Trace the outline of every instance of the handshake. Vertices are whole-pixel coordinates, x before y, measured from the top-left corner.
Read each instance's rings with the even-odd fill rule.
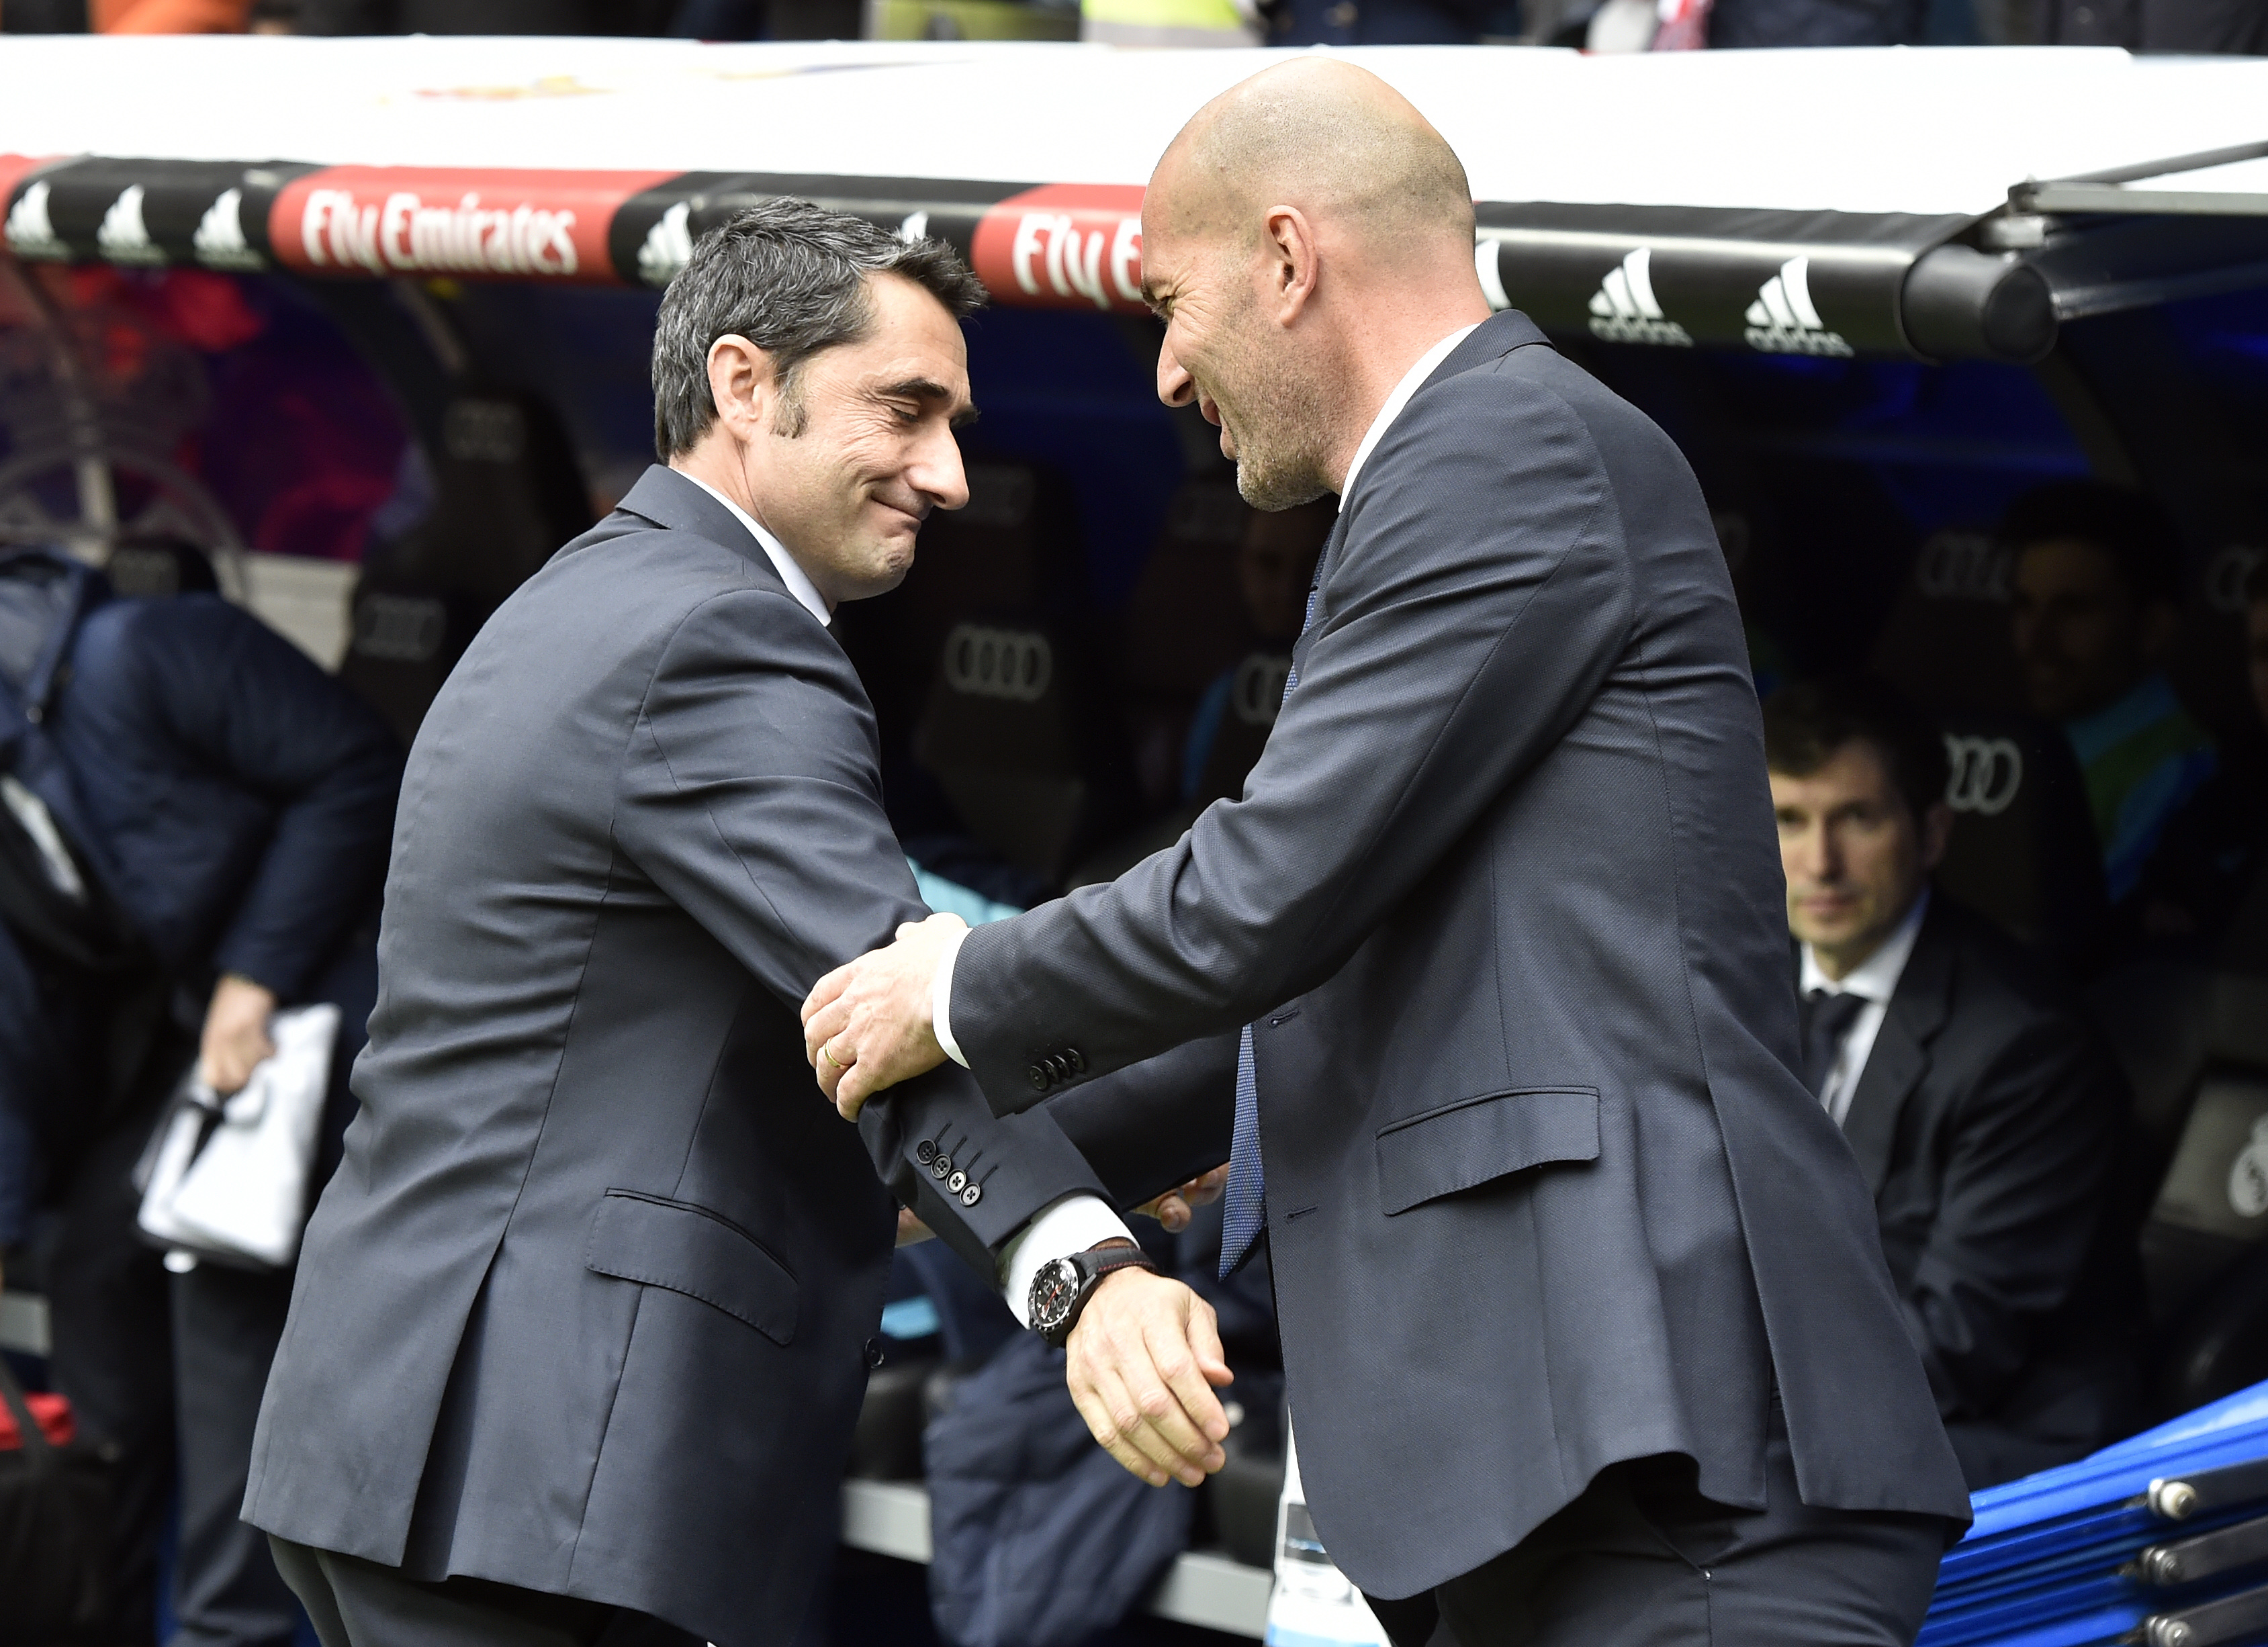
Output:
[[[1222,1466],[1228,1421],[1215,1389],[1231,1383],[1212,1307],[1182,1283],[1137,1268],[1116,1270],[1098,1283],[1067,1342],[1066,1386],[1094,1437],[1123,1467],[1155,1487],[1174,1478],[1193,1488]],[[806,1055],[823,1092],[845,1120],[855,1121],[866,1100],[946,1061],[938,1033],[939,978],[946,976],[968,928],[957,915],[937,915],[900,926],[891,946],[870,952],[819,979],[801,1008]],[[1224,1165],[1138,1209],[1173,1232],[1187,1227],[1193,1208],[1219,1198],[1227,1175]],[[927,1234],[909,1212],[900,1212],[900,1244]]]

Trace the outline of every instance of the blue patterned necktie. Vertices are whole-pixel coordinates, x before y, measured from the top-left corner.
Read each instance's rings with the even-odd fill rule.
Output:
[[[1253,1026],[1248,1023],[1241,1033],[1235,1085],[1233,1130],[1229,1178],[1225,1193],[1220,1274],[1224,1279],[1245,1259],[1265,1224],[1264,1184],[1258,1125],[1256,1077]],[[1308,596],[1301,634],[1314,622],[1320,590],[1321,572]],[[1296,665],[1288,672],[1285,691],[1285,701],[1299,683]],[[1322,560],[1327,563],[1332,544],[1327,542]]]

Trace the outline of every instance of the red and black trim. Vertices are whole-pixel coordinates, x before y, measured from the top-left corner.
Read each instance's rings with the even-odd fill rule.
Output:
[[[1140,312],[1139,187],[791,174],[368,167],[0,156],[6,247],[23,259],[295,271],[320,277],[459,276],[655,286],[667,283],[699,236],[750,202],[793,195],[853,212],[892,232],[935,234],[961,248],[1001,305]],[[2052,345],[2058,320],[2225,286],[2268,265],[2268,224],[2224,219],[2169,239],[2147,220],[2124,236],[2090,231],[2023,253],[1979,250],[1964,217],[1482,202],[1476,267],[1493,302],[1521,307],[1554,332],[1654,347],[1714,346],[1781,354],[2036,360]]]

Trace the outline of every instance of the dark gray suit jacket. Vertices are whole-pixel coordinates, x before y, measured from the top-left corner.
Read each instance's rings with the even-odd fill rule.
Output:
[[[658,467],[596,528],[563,550],[488,621],[437,699],[409,757],[386,893],[379,1001],[352,1083],[363,1108],[309,1229],[256,1439],[245,1516],[274,1533],[436,1577],[457,1573],[642,1609],[727,1647],[786,1640],[836,1531],[836,1489],[861,1399],[894,1242],[891,1187],[979,1268],[1045,1202],[1098,1180],[1043,1115],[996,1121],[968,1075],[953,1068],[896,1091],[850,1129],[824,1102],[804,1061],[796,1008],[816,977],[925,913],[880,806],[874,724],[859,682],[829,631],[790,596],[757,543],[696,483]],[[943,1144],[981,1190],[947,1201],[912,1153],[924,1137]]]
[[[1874,1197],[1889,1268],[1970,1486],[1975,1489],[2073,1460],[2125,1434],[2139,1419],[2139,1333],[2146,1315],[2135,1243],[2137,1204],[2123,1170],[2126,1097],[2114,1059],[2036,960],[1983,920],[1940,894],[1933,898],[1844,1121],[1845,1132]]]
[[[1400,1598],[1469,1570],[1513,1546],[1613,1460],[1672,1452],[1697,1460],[1701,1491],[1730,1504],[1762,1504],[1765,1417],[1776,1379],[1807,1503],[1966,1518],[1967,1500],[1887,1274],[1867,1192],[1837,1128],[1798,1080],[1782,891],[1756,699],[1727,570],[1691,471],[1660,430],[1551,349],[1525,316],[1507,312],[1480,326],[1414,395],[1361,470],[1319,572],[1320,610],[1295,654],[1300,676],[1241,800],[1213,805],[1180,842],[1110,883],[969,935],[956,966],[951,1027],[989,1097],[1003,1111],[1187,1040],[1255,1018],[1270,1248],[1308,1505],[1334,1558],[1365,1591]],[[1231,1102],[1219,1080],[1155,1108],[1155,1126]]]

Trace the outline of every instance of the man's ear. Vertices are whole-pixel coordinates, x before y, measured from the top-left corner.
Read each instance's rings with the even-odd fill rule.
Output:
[[[1313,225],[1297,207],[1279,205],[1270,208],[1265,214],[1263,248],[1268,261],[1268,285],[1263,298],[1278,326],[1293,325],[1314,295],[1320,274],[1318,249]]]
[[[711,394],[719,423],[738,440],[751,443],[767,429],[777,399],[773,369],[768,352],[736,333],[720,337],[710,348],[706,362]]]
[[[1940,801],[1930,805],[1920,819],[1920,864],[1926,874],[1935,871],[1945,856],[1955,823],[1955,813],[1947,803]]]

